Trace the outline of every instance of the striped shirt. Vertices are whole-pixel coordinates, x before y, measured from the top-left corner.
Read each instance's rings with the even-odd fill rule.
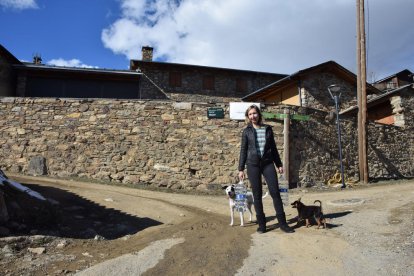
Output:
[[[264,153],[265,139],[266,128],[264,127],[257,128],[259,129],[254,128],[255,132],[255,138],[257,152],[260,157],[263,156]]]

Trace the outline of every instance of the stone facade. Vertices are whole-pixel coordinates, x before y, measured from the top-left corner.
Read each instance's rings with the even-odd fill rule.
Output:
[[[404,89],[400,92],[399,98],[400,99],[396,101],[400,103],[397,109],[393,109],[393,113],[397,116],[399,115],[402,117],[396,118],[395,119],[395,120],[403,118],[403,122],[398,124],[406,128],[412,128],[414,125],[414,109],[413,111],[414,103],[414,85],[411,86]],[[392,104],[392,99],[391,102]]]
[[[191,65],[156,62],[149,61],[131,60],[130,70],[138,70],[146,75],[141,85],[141,91],[142,95],[153,95],[161,91],[169,96],[171,100],[178,101],[205,102],[228,102],[234,99],[238,99],[254,91],[280,79],[287,75],[260,72],[220,68]],[[173,72],[180,76],[181,85],[175,86],[171,86],[170,79]],[[210,77],[213,87],[208,89],[203,86],[204,77]],[[238,87],[238,80],[244,83],[244,87]]]
[[[379,124],[369,123],[368,128],[368,149],[369,171],[369,176],[376,179],[390,178],[397,179],[414,176],[414,142],[413,127],[404,129],[396,126]]]
[[[116,100],[89,100],[34,98],[0,98],[0,120],[2,127],[0,143],[1,169],[28,174],[30,161],[34,158],[45,157],[47,175],[62,177],[74,177],[129,184],[142,184],[173,189],[197,189],[201,190],[216,189],[222,184],[235,183],[239,156],[240,137],[244,122],[229,119],[229,107],[227,103],[214,104],[164,101]],[[292,113],[310,115],[309,121],[291,121],[290,166],[291,183],[300,185],[305,182],[321,183],[330,178],[339,168],[337,138],[335,122],[326,112],[292,106]],[[369,125],[369,147],[370,175],[375,178],[388,178],[414,176],[413,165],[413,129],[388,126]],[[342,122],[345,172],[348,177],[354,177],[358,175],[356,123],[353,118],[344,118]],[[268,121],[274,128],[279,151],[283,156],[283,120]],[[225,119],[207,119],[208,107],[222,107],[225,111]],[[265,105],[264,112],[283,113],[284,106]]]
[[[331,110],[335,110],[334,102],[329,93],[327,87],[331,84],[335,83],[341,87],[340,106],[341,110],[345,109],[352,106],[357,105],[356,97],[357,93],[355,85],[343,79],[332,73],[323,72],[313,74],[303,77],[301,84],[302,85],[301,90],[302,106],[327,111]]]

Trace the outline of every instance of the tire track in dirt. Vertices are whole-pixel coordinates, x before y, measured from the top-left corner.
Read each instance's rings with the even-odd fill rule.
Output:
[[[185,238],[184,242],[177,245],[166,251],[165,256],[156,266],[142,275],[206,275],[233,275],[242,264],[244,259],[248,257],[248,251],[251,245],[251,235],[256,229],[256,224],[248,224],[244,227],[237,226],[231,227],[228,225],[229,219],[223,215],[219,215],[188,207],[183,207],[194,214],[193,218],[185,221],[179,225],[171,227],[166,231],[171,233],[173,238]]]

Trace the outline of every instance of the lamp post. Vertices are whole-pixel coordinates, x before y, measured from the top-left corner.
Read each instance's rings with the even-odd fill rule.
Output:
[[[339,156],[341,173],[342,189],[346,187],[344,179],[344,172],[342,158],[341,134],[341,133],[339,117],[339,99],[341,95],[340,91],[341,87],[335,84],[333,84],[327,87],[330,95],[334,101],[335,102],[336,118],[338,136]]]

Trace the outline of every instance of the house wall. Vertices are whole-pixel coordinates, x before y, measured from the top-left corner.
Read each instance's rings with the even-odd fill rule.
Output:
[[[395,89],[399,87],[401,85],[399,80],[397,76],[393,76],[395,77],[390,78],[385,81],[379,83],[375,83],[374,86],[378,89],[382,91]]]
[[[150,62],[141,62],[135,61],[131,67],[132,71],[138,68],[150,79],[144,79],[142,86],[142,94],[150,94],[159,89],[166,93],[172,100],[181,101],[204,102],[212,101],[215,102],[227,102],[236,100],[254,91],[280,79],[284,75],[244,71],[211,68],[207,67],[177,66],[173,64],[169,64],[165,66],[159,66],[159,64]],[[177,72],[181,74],[182,78],[181,87],[171,87],[169,82],[170,72]],[[214,76],[214,89],[203,89],[203,76]],[[236,91],[237,79],[242,79],[246,81],[246,91]]]
[[[414,124],[414,84],[413,86],[405,88],[405,89],[401,91],[400,95],[401,99],[401,110],[400,112],[404,114],[404,123],[403,127],[408,129],[413,128]]]
[[[302,102],[303,106],[317,109],[327,111],[336,109],[335,108],[334,102],[329,93],[327,89],[329,85],[336,84],[341,87],[340,108],[342,110],[357,104],[356,96],[357,94],[356,87],[352,84],[349,83],[333,74],[326,72],[315,74],[308,75],[301,79],[301,84]]]
[[[292,86],[292,87],[288,89],[282,93],[282,100],[281,102],[282,104],[293,105],[299,106],[300,104],[298,92],[298,88],[296,86]]]
[[[13,81],[13,73],[11,65],[8,63],[2,55],[0,55],[0,96],[15,96],[14,91],[15,81]]]
[[[278,103],[282,102],[282,93],[276,93],[274,94],[269,95],[271,96],[267,96],[267,95],[263,97],[263,102],[268,103]]]
[[[413,83],[413,78],[412,74],[409,70],[405,70],[398,73],[394,76],[386,79],[381,82],[375,83],[374,84],[375,87],[380,90],[390,90],[395,89],[410,83]]]
[[[144,185],[174,189],[196,189],[203,190],[218,189],[220,185],[236,182],[241,132],[245,122],[228,119],[229,107],[227,103],[213,104],[163,101],[115,100],[87,100],[44,98],[0,98],[0,121],[2,128],[0,143],[0,167],[7,171],[29,174],[28,164],[33,158],[41,156],[46,159],[47,173],[52,176],[91,179],[122,184]],[[310,115],[308,121],[293,120],[290,129],[290,172],[292,185],[309,185],[325,183],[339,168],[337,138],[335,122],[327,113],[307,108],[293,107],[291,113]],[[414,176],[413,165],[413,129],[384,126],[369,125],[369,161],[370,175],[375,178]],[[346,177],[357,177],[357,150],[356,123],[354,118],[344,118],[341,122],[343,134],[343,153]],[[273,126],[276,134],[276,143],[283,157],[283,120],[266,121]],[[225,119],[207,119],[208,107],[222,107],[225,111]],[[283,113],[283,105],[266,105],[264,112]]]
[[[280,103],[284,104],[291,105],[299,106],[300,104],[297,86],[293,85],[289,87],[288,87],[279,93],[271,94],[270,96],[264,97],[264,102],[269,103]]]
[[[107,98],[130,99],[139,99],[149,95],[141,95],[140,90],[141,75],[125,76],[119,76],[115,74],[98,75],[90,72],[81,74],[68,72],[42,71],[28,70],[19,68],[16,72],[17,78],[17,82],[16,95],[20,97],[45,97],[68,98]],[[153,99],[166,99],[167,97],[159,91],[154,91],[154,94],[149,96]]]
[[[393,111],[389,102],[390,101],[387,101],[375,106],[375,108],[368,109],[368,121],[374,121],[378,123],[385,124],[393,124],[394,122],[394,118]]]

